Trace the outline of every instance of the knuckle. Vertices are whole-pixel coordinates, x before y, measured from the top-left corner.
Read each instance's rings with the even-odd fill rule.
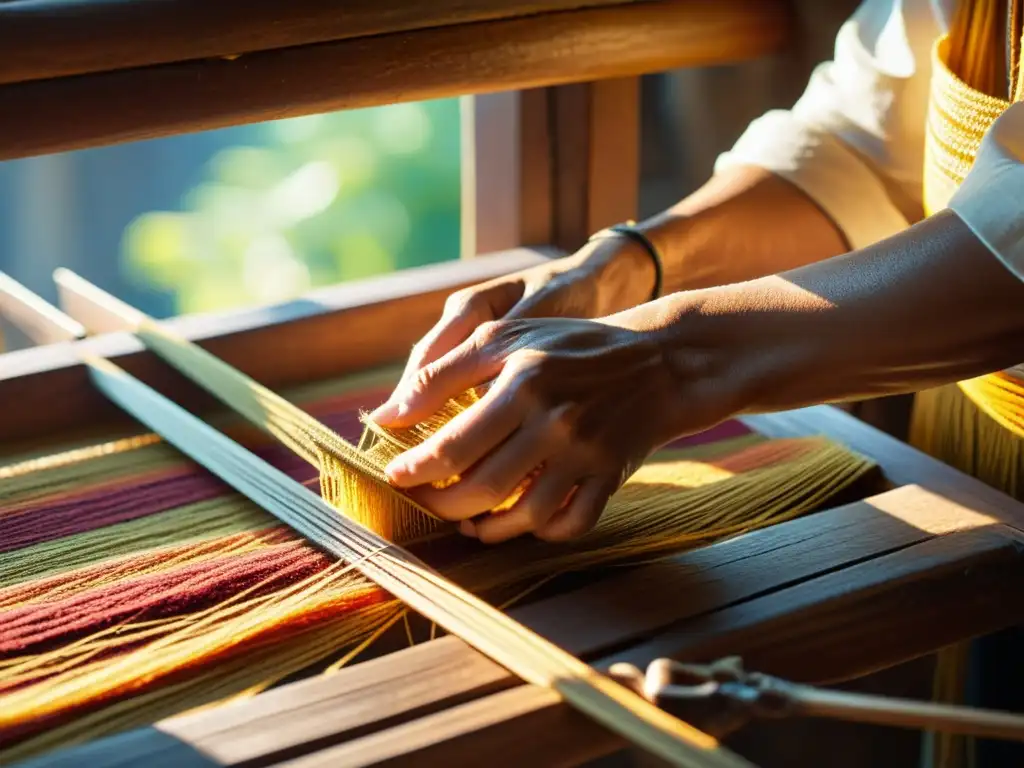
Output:
[[[472,501],[473,505],[485,511],[493,508],[500,504],[504,501],[507,494],[502,484],[497,482],[492,478],[481,478],[473,483]]]
[[[532,506],[529,511],[530,523],[531,529],[536,533],[545,529],[549,526],[551,517],[554,513],[554,509],[544,506]]]
[[[420,339],[413,345],[409,357],[410,365],[420,366],[421,362],[426,356],[432,340],[431,335]]]
[[[613,450],[602,441],[587,436],[577,426],[572,433],[573,453],[589,472],[601,471],[613,465],[615,461]]]
[[[487,320],[477,325],[473,332],[474,340],[479,347],[486,346],[494,342],[499,338],[501,330],[501,321]]]
[[[413,375],[410,384],[412,389],[418,392],[422,392],[428,389],[436,378],[436,374],[433,367],[428,365],[417,369]]]
[[[545,388],[545,377],[543,369],[537,365],[534,356],[525,351],[516,351],[509,355],[505,364],[505,370],[513,378],[516,394],[527,399],[528,402],[536,402],[541,399]]]
[[[444,314],[450,316],[456,316],[460,315],[471,314],[479,304],[478,295],[471,291],[465,289],[454,292],[447,297],[444,306]]]
[[[551,439],[558,445],[566,446],[577,442],[578,422],[577,410],[574,404],[570,403],[554,409],[550,414],[548,427]]]
[[[578,538],[587,532],[587,519],[583,510],[575,509],[554,523],[549,523],[537,528],[535,535],[538,539],[552,543],[565,542]]]
[[[431,452],[430,459],[440,471],[448,476],[455,476],[461,473],[464,468],[460,463],[457,450],[450,443],[439,443]]]

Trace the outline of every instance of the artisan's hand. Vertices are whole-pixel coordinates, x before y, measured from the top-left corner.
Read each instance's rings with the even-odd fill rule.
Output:
[[[462,532],[492,543],[531,532],[545,540],[564,540],[582,535],[595,524],[610,497],[652,452],[675,436],[678,423],[678,380],[664,364],[662,349],[653,336],[602,322],[565,319],[523,319],[486,323],[448,354],[423,368],[371,417],[383,426],[408,426],[433,414],[445,401],[474,386],[492,382],[482,398],[423,443],[397,458],[386,472],[396,486],[412,489],[416,498],[445,519],[461,522]],[[536,467],[542,467],[526,494],[509,510],[473,519],[503,502]],[[441,491],[426,484],[460,475],[462,481]],[[705,416],[712,411],[695,401],[686,410]]]
[[[654,269],[649,257],[639,245],[627,238],[614,236],[590,242],[575,254],[508,275],[456,292],[449,297],[441,319],[414,347],[403,374],[402,383],[407,383],[421,368],[435,361],[467,339],[478,326],[489,321],[530,317],[558,317],[591,318],[604,316],[639,304],[650,296],[654,283]]]

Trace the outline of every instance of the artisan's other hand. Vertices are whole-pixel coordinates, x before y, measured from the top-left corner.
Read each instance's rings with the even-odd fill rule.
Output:
[[[371,417],[384,426],[408,426],[434,413],[446,400],[474,386],[492,382],[481,399],[423,443],[400,456],[386,471],[395,485],[413,490],[416,498],[447,520],[460,521],[463,532],[491,543],[531,532],[545,540],[564,540],[582,535],[596,523],[609,498],[650,454],[681,431],[679,380],[664,364],[662,348],[654,335],[603,322],[568,319],[521,319],[486,323],[448,354],[423,368]],[[536,467],[542,467],[526,494],[509,510],[476,517],[502,503]],[[729,409],[695,399],[688,403],[687,412],[711,423]],[[427,485],[460,474],[462,481],[441,491]]]
[[[594,318],[604,316],[636,305],[649,298],[654,284],[654,269],[651,260],[638,244],[625,237],[610,236],[589,243],[575,254],[458,291],[448,298],[441,320],[414,346],[402,377],[403,385],[424,366],[435,361],[467,339],[478,326],[489,321],[530,317]]]

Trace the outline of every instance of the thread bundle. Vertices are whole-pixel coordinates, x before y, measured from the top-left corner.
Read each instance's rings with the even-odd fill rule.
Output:
[[[338,666],[404,610],[400,603],[343,565],[333,563],[244,499],[224,489],[159,442],[138,438],[129,445],[100,444],[74,461],[13,462],[0,470],[5,500],[0,512],[0,735],[5,762],[145,724],[191,708],[257,692],[314,664]],[[439,566],[454,581],[497,600],[555,572],[662,555],[808,512],[869,471],[869,462],[821,439],[766,440],[732,425],[677,446],[645,467],[614,497],[598,527],[581,541],[557,546],[525,538],[494,549],[461,542],[461,556]],[[342,384],[325,400],[321,389],[309,411],[348,440],[358,438],[358,412],[376,405],[388,393],[394,372],[387,371]],[[316,482],[317,471],[283,447],[260,445],[262,456],[304,483]],[[146,491],[136,496],[132,490],[140,476]]]

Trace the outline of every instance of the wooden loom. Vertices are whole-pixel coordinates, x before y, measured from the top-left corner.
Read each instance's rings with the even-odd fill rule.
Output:
[[[425,98],[479,93],[466,104],[465,256],[473,258],[317,292],[286,306],[174,320],[171,326],[271,388],[283,389],[397,362],[433,321],[450,291],[572,249],[596,228],[636,215],[639,75],[675,67],[727,62],[768,53],[785,40],[786,16],[781,2],[434,3],[429,12],[399,2],[356,3],[341,16],[326,2],[248,3],[246,24],[204,3],[170,0],[133,9],[131,3],[11,3],[0,7],[0,71],[0,156],[8,158],[311,112]],[[621,659],[641,664],[661,656],[702,660],[739,652],[751,668],[815,683],[852,678],[932,652],[949,643],[1016,623],[1024,612],[1016,597],[1024,583],[1020,546],[1024,507],[829,407],[745,418],[746,425],[767,437],[825,434],[876,461],[885,479],[857,490],[859,497],[799,519],[600,579],[579,580],[511,612],[523,623],[601,669]],[[333,765],[413,762],[455,764],[577,764],[618,748],[618,739],[541,688],[528,687],[454,637],[445,637],[353,666],[339,674],[292,683],[242,702],[172,720],[84,749],[95,765],[164,761],[168,765]],[[91,384],[72,345],[56,344],[0,357],[0,402],[19,404],[0,413],[0,433],[6,445],[52,446],[129,423]],[[82,343],[191,409],[207,409],[210,401],[125,334],[110,333]],[[61,57],[35,56],[40,41],[61,46]]]

